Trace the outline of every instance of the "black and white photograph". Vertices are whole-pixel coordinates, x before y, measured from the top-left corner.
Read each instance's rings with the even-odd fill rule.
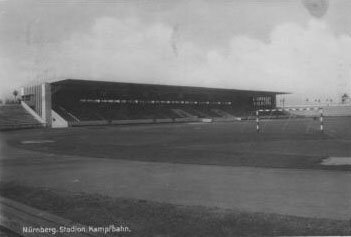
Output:
[[[52,236],[75,237],[196,237],[269,236],[351,236],[351,0],[0,0],[0,237],[33,237]]]

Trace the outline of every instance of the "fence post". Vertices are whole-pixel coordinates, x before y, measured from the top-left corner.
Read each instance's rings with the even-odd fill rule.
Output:
[[[324,130],[324,125],[323,122],[324,124],[323,119],[323,108],[320,108],[320,130],[323,134]]]
[[[256,130],[258,134],[260,129],[259,126],[259,110],[257,110],[256,113]]]

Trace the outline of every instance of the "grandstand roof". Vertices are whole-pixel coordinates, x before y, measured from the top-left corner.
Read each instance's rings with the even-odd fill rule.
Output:
[[[98,81],[71,79],[67,79],[65,80],[58,81],[51,83],[56,89],[72,90],[76,91],[79,90],[81,94],[84,91],[103,91],[128,97],[132,96],[155,97],[153,98],[160,97],[170,99],[178,98],[205,99],[220,99],[231,98],[234,96],[268,96],[280,94],[288,94],[285,92],[263,91],[245,90],[199,87],[178,86],[168,85],[149,84],[131,83],[120,82],[102,81]]]

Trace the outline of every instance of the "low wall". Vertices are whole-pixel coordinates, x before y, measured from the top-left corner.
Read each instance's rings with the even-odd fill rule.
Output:
[[[155,123],[170,123],[174,122],[174,120],[169,118],[164,118],[166,119],[155,119]]]
[[[152,119],[140,119],[136,120],[113,120],[109,123],[111,124],[116,125],[122,124],[120,125],[125,124],[143,124],[154,123],[154,120]]]
[[[137,124],[141,124],[164,123],[175,123],[198,122],[208,123],[217,122],[233,122],[243,120],[252,119],[256,119],[256,117],[254,116],[248,116],[243,118],[237,117],[223,117],[205,118],[191,117],[177,118],[171,119],[173,118],[146,119],[124,120],[115,120],[109,121],[105,120],[87,121],[80,121],[68,122],[69,126],[78,126],[111,125],[120,125]],[[262,120],[266,117],[262,116],[261,118]],[[267,116],[267,117],[271,118],[273,117]]]
[[[71,127],[80,126],[93,126],[98,125],[96,126],[103,125],[119,125],[138,124],[142,124],[163,123],[173,123],[190,122],[194,122],[203,121],[203,119],[200,119],[196,117],[189,117],[185,118],[177,118],[173,119],[169,118],[157,119],[146,119],[126,120],[115,120],[109,121],[105,120],[85,121],[78,121],[68,122],[68,126],[73,126]],[[209,119],[211,120],[210,123],[213,119]]]
[[[73,127],[76,126],[86,126],[103,125],[107,125],[109,124],[108,121],[102,120],[98,120],[94,121],[80,121],[68,122],[68,125]]]
[[[214,117],[213,120],[213,122],[227,122],[240,121],[241,119],[242,118],[232,117]]]
[[[195,122],[199,121],[198,117],[187,117],[185,118],[176,118],[175,117],[174,122]]]
[[[145,124],[154,123],[154,120],[152,119],[141,119],[137,120],[114,120],[110,121],[104,120],[84,121],[79,121],[69,122],[69,126],[88,126],[111,125],[115,125],[134,124]]]

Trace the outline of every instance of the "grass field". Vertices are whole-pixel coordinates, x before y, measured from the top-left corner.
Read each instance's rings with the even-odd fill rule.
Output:
[[[229,166],[243,166],[276,168],[323,169],[331,169],[350,170],[349,166],[327,167],[321,166],[320,162],[325,158],[332,156],[351,157],[351,116],[342,118],[325,118],[325,131],[322,135],[319,130],[319,122],[312,119],[274,120],[261,122],[262,128],[261,133],[257,134],[255,130],[255,125],[253,121],[245,121],[234,123],[197,124],[157,125],[124,126],[106,127],[90,127],[65,129],[31,130],[10,134],[9,143],[20,148],[60,154],[84,156],[102,158],[175,163]],[[49,140],[52,142],[44,143],[22,144],[27,140]]]

